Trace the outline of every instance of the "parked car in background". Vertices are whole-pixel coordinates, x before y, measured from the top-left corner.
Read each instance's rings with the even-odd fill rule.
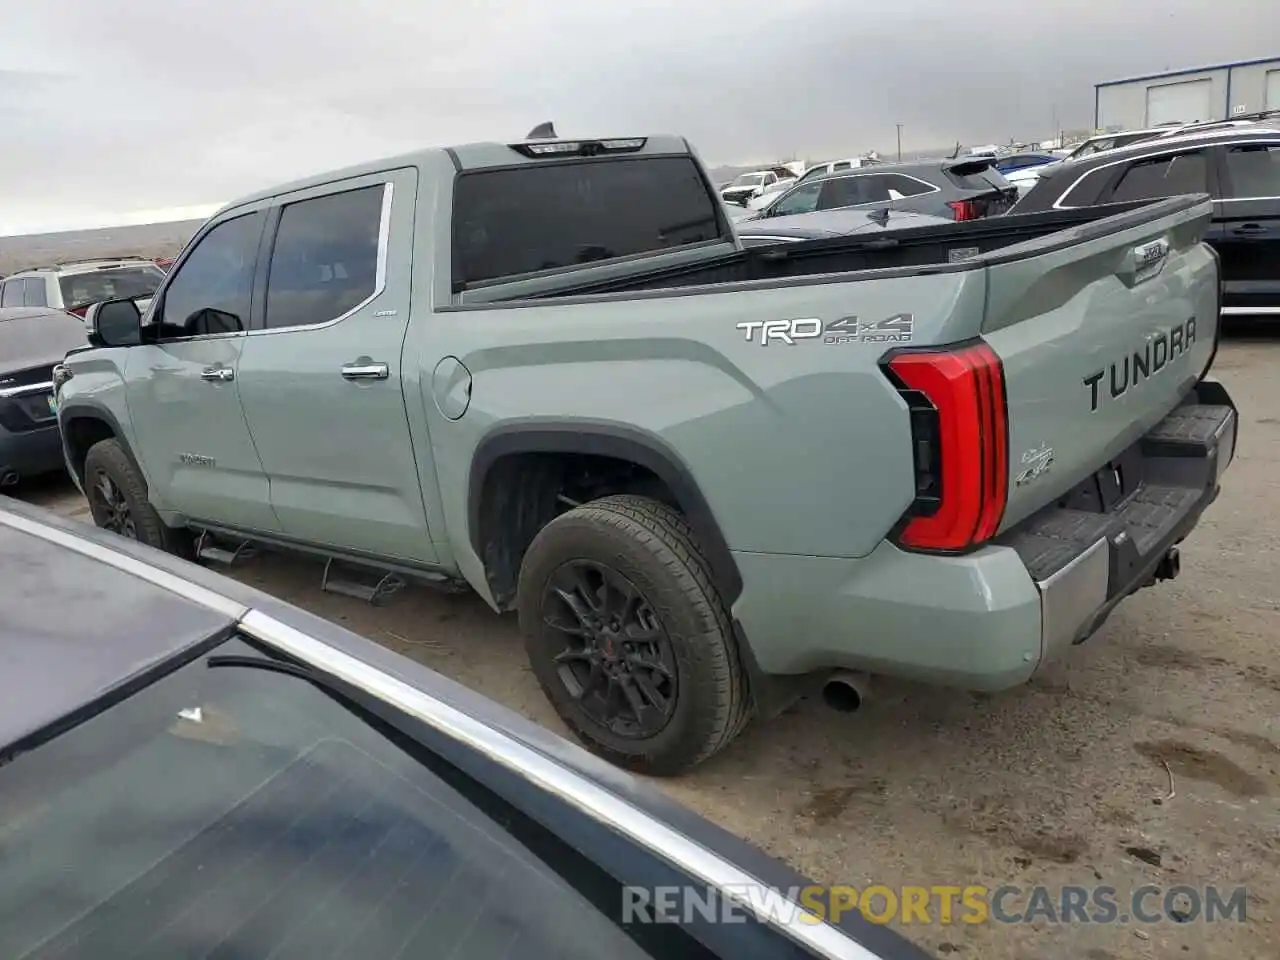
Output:
[[[1046,169],[1038,183],[1017,204],[1012,213],[1029,213],[1140,201],[1183,194],[1208,193],[1215,201],[1212,225],[1206,237],[1221,257],[1224,315],[1280,315],[1280,129],[1251,125],[1187,131],[1178,136],[1146,140],[1117,149],[1089,155],[1085,159]]]
[[[747,204],[748,209],[759,210],[771,203],[780,192],[798,183],[805,182],[832,172],[855,169],[879,163],[878,159],[868,156],[818,163],[807,168],[796,180],[787,182],[749,200]]]
[[[1020,195],[1028,191],[1038,178],[1040,171],[1047,165],[1059,162],[1059,158],[1050,153],[1033,153],[1014,154],[998,158],[995,169],[1018,190]]]
[[[85,326],[81,320],[62,311],[46,308],[0,307],[0,488],[10,488],[23,477],[65,470],[57,421],[52,370],[71,351],[88,345]]]
[[[85,311],[91,303],[120,298],[135,298],[144,310],[165,274],[152,260],[139,257],[75,262],[21,271],[6,278],[0,288],[0,306],[50,307],[83,317]]]
[[[6,613],[0,651],[0,804],[4,819],[4,857],[0,859],[0,953],[6,960],[233,957],[249,960],[310,960],[321,956],[549,960],[665,960],[669,958],[929,960],[924,950],[834,901],[799,896],[812,882],[636,779],[486,698],[360,636],[193,564],[0,496],[0,604]],[[684,891],[675,904],[664,903],[666,888]]]
[[[791,171],[783,167],[771,168],[742,174],[721,190],[721,197],[725,202],[745,206],[751,199],[767,192],[772,193],[796,181],[796,177]]]
[[[988,157],[965,158],[936,161],[917,161],[899,164],[879,164],[868,168],[828,173],[795,185],[758,213],[759,218],[787,217],[837,208],[874,205],[962,221],[997,215],[1006,211],[1017,200],[1017,190],[994,169],[994,160]]]
[[[755,247],[784,242],[794,242],[850,236],[879,235],[919,227],[946,224],[953,221],[945,218],[903,211],[890,212],[888,208],[869,210],[858,208],[844,208],[796,215],[749,220],[735,223],[735,231],[744,246]]]
[[[1164,199],[1114,217],[1102,209],[954,221],[897,233],[745,249],[694,152],[682,137],[468,144],[378,160],[263,191],[219,210],[185,249],[143,317],[129,299],[96,304],[88,313],[90,349],[70,354],[55,372],[65,460],[98,525],[223,565],[262,545],[325,557],[321,588],[378,602],[410,579],[476,592],[496,612],[516,612],[532,672],[564,724],[601,757],[646,774],[678,775],[726,748],[753,718],[772,718],[804,694],[826,691],[833,706],[857,707],[861,670],[990,691],[1015,686],[1095,629],[1116,602],[1176,566],[1169,553],[1212,497],[1234,441],[1234,411],[1224,390],[1201,383],[1217,341],[1217,260],[1200,240],[1211,213],[1205,198]],[[1103,381],[1106,368],[1163,342],[1163,361],[1119,400]],[[964,205],[977,203],[966,178],[997,177],[988,162],[926,165]],[[805,494],[762,511],[786,487]],[[1159,484],[1160,501],[1146,502],[1140,483]],[[1160,263],[1178,283],[1148,282]],[[1116,280],[1137,247],[1142,261]]]

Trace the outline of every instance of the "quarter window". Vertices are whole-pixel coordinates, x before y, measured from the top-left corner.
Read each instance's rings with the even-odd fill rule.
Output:
[[[339,318],[372,297],[376,293],[384,184],[370,186],[292,203],[283,208],[272,254],[267,287],[265,325],[271,329],[321,324]]]
[[[254,270],[265,213],[257,212],[222,222],[204,235],[172,276],[163,296],[163,303],[155,320],[159,338],[166,339],[243,331],[246,327],[250,313]]]
[[[1229,149],[1226,156],[1226,170],[1228,182],[1225,196],[1229,198],[1280,198],[1280,144],[1270,143],[1257,143],[1236,146]]]
[[[1112,192],[1110,202],[1123,202],[1209,192],[1206,155],[1200,152],[1144,159],[1133,164],[1124,173]]]

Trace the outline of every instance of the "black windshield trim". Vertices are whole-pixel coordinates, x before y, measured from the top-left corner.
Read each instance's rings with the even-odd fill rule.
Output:
[[[72,730],[191,663],[236,636],[236,629],[233,625],[222,629],[176,653],[152,664],[106,689],[100,695],[49,723],[0,748],[0,768],[22,755]]]

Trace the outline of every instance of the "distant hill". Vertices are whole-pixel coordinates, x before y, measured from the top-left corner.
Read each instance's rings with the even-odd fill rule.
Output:
[[[0,236],[0,275],[6,275],[32,267],[74,260],[134,256],[157,258],[175,256],[205,221],[187,220],[177,222],[15,236]]]

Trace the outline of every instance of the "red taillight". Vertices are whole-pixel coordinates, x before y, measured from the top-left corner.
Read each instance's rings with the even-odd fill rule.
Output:
[[[888,370],[915,402],[912,419],[918,497],[897,539],[902,546],[920,550],[963,551],[989,540],[997,532],[1006,505],[1008,474],[1007,408],[1001,360],[985,342],[977,342],[949,350],[902,351],[887,360]]]
[[[981,212],[978,203],[972,200],[963,200],[961,201],[951,201],[947,204],[953,211],[955,221],[967,221],[981,218]]]

